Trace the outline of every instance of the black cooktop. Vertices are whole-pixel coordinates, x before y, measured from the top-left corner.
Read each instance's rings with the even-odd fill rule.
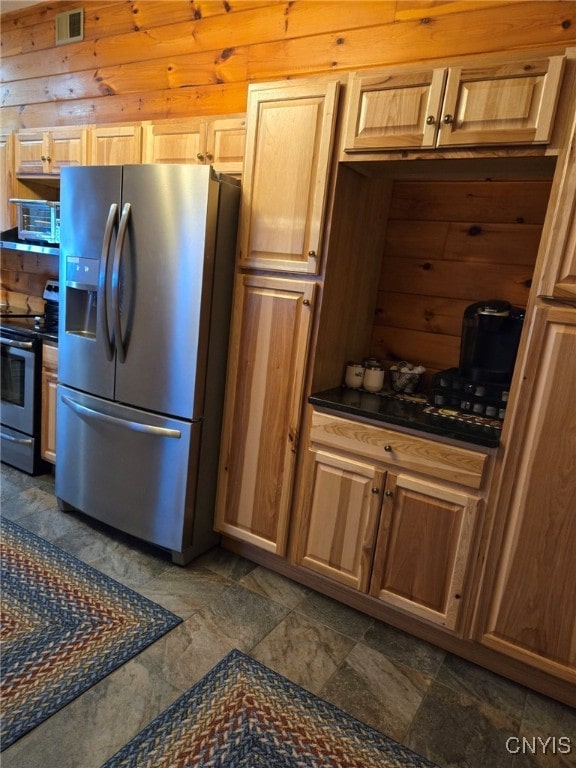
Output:
[[[53,327],[47,327],[44,315],[25,314],[15,310],[11,311],[2,310],[0,314],[0,330],[7,332],[16,332],[23,335],[38,338],[42,338],[54,341],[58,341],[58,329]]]

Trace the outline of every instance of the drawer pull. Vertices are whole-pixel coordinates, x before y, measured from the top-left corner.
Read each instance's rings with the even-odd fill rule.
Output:
[[[384,445],[384,451],[387,452],[391,452],[392,450],[392,446],[388,444]]]

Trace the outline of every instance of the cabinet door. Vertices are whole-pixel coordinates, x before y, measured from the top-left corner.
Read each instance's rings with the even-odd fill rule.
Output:
[[[250,88],[248,98],[248,125],[244,171],[239,242],[241,266],[300,273],[318,273],[320,250],[334,130],[339,82],[310,81],[283,86]]]
[[[310,474],[309,508],[304,511],[299,528],[296,562],[301,565],[356,589],[366,592],[368,588],[379,516],[384,473],[369,463],[320,450],[311,450],[308,455],[306,472]]]
[[[398,72],[387,70],[373,73],[355,72],[350,75],[345,128],[344,149],[346,153],[387,149],[410,148],[429,148],[435,146],[441,102],[446,74],[445,68],[418,72]]]
[[[298,280],[245,275],[240,277],[236,290],[231,341],[231,357],[228,374],[229,388],[226,398],[216,519],[217,530],[276,553],[284,555],[298,438],[304,375],[311,321],[311,308],[315,285]]]
[[[206,121],[201,119],[186,119],[144,124],[143,130],[143,141],[142,162],[147,163],[180,163],[195,164],[204,163],[205,158],[206,134]]]
[[[230,174],[242,174],[246,140],[246,117],[231,117],[211,120],[207,124],[206,151],[206,162],[213,165],[217,171]]]
[[[550,202],[541,241],[539,260],[543,265],[542,276],[536,290],[539,296],[576,300],[576,111],[575,114],[571,138],[559,157],[553,184]]]
[[[57,401],[56,397],[57,385],[58,348],[46,343],[43,345],[42,382],[41,415],[41,457],[55,464],[56,456],[56,415]]]
[[[91,128],[90,135],[89,165],[113,165],[136,164],[141,163],[142,133],[141,125],[102,126]]]
[[[9,199],[13,196],[12,191],[13,147],[13,136],[10,134],[0,134],[0,188],[2,192],[0,196],[0,231],[2,232],[16,225],[16,213],[15,206],[9,203]]]
[[[452,630],[457,630],[471,550],[471,545],[480,503],[479,498],[450,487],[422,480],[403,473],[389,473],[384,494],[382,515],[376,548],[370,594],[390,605]]]
[[[448,71],[445,97],[441,119],[438,146],[532,143],[547,143],[550,138],[565,58],[560,56],[538,60],[519,62],[487,67],[452,67]]]
[[[62,167],[87,165],[87,144],[86,129],[75,127],[53,128],[48,135],[48,151],[47,160],[49,168],[49,173],[59,175]]]
[[[15,145],[14,149],[15,171],[16,175],[41,175],[45,173],[46,167],[46,160],[48,153],[47,141],[44,130],[40,129],[36,130],[22,130],[15,135]]]
[[[496,542],[488,563],[495,571],[482,642],[503,653],[576,683],[576,406],[576,309],[544,305],[536,310],[530,336],[530,349],[518,394],[518,413],[509,452],[502,467],[503,487],[494,519],[507,521],[501,542]]]

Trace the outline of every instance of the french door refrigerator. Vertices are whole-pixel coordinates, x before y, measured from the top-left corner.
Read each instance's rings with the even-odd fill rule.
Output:
[[[134,165],[63,168],[61,175],[61,211],[59,361],[57,396],[55,488],[61,510],[75,509],[127,533],[170,551],[174,562],[184,564],[214,544],[213,517],[227,353],[240,187],[235,179],[215,173],[210,166],[172,165]]]

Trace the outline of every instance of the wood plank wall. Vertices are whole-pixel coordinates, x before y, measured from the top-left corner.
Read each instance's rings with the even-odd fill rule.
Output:
[[[526,306],[551,185],[549,180],[421,181],[396,180],[393,185],[370,354],[390,364],[402,359],[427,367],[427,382],[436,371],[458,366],[463,312],[467,306],[478,301],[500,299],[522,307]]]
[[[2,3],[2,65],[1,121],[3,129],[144,120],[191,115],[227,114],[245,111],[247,84],[253,82],[481,53],[559,48],[576,44],[576,4],[571,0],[521,1],[513,0],[419,0],[339,1],[209,0],[197,2],[186,0],[60,0],[9,12],[9,0]],[[80,7],[84,8],[84,41],[55,46],[55,14]]]

